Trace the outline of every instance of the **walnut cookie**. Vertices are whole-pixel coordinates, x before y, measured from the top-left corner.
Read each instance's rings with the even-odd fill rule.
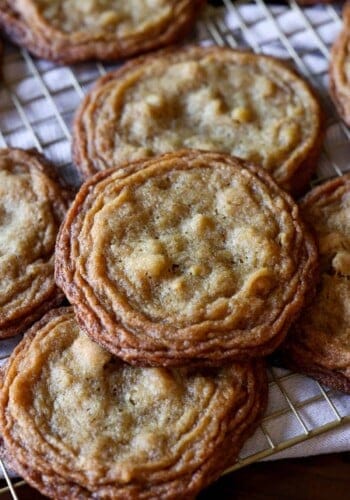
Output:
[[[205,0],[94,0],[0,0],[0,24],[11,40],[26,48],[37,56],[58,62],[71,63],[90,59],[113,60],[127,57],[168,45],[180,39],[190,29],[198,15]]]
[[[0,399],[0,427],[11,466],[32,485],[51,498],[62,499],[101,498],[164,499],[193,498],[204,487],[214,480],[229,466],[233,464],[244,441],[253,431],[266,406],[267,382],[265,363],[260,360],[213,369],[194,370],[187,368],[172,369],[131,367],[111,355],[89,339],[78,327],[72,308],[62,308],[50,312],[27,333],[10,358],[4,375]]]
[[[350,26],[350,2],[347,2],[344,7],[343,12],[343,27],[332,48],[330,62],[330,92],[334,102],[341,116],[350,127],[350,74],[349,70]]]
[[[267,355],[282,341],[291,322],[304,304],[305,296],[312,288],[316,258],[315,245],[299,217],[297,204],[278,187],[263,169],[251,166],[228,155],[194,151],[182,151],[131,164],[127,167],[100,172],[82,186],[61,228],[56,247],[56,280],[74,306],[78,318],[86,333],[106,348],[129,363],[158,366],[217,365],[228,360]]]
[[[60,224],[65,215],[68,205],[66,193],[56,180],[53,169],[43,157],[35,152],[16,149],[0,149],[0,298],[0,338],[10,337],[22,332],[47,311],[64,300],[63,295],[55,285],[54,274],[54,254],[56,238]]]
[[[192,46],[183,49],[169,50],[137,59],[101,78],[94,89],[84,99],[76,115],[74,129],[73,155],[77,168],[84,178],[101,170],[119,166],[126,162],[186,148],[225,152],[263,166],[285,190],[297,193],[304,190],[315,167],[322,139],[322,122],[320,106],[306,82],[279,60],[247,52],[239,52],[228,48],[212,47],[208,48]]]
[[[350,393],[350,247],[350,174],[343,176],[330,181],[316,188],[308,194],[301,205],[302,213],[305,219],[314,229],[319,243],[321,274],[321,281],[315,299],[301,314],[299,319],[292,328],[283,351],[283,357],[287,364],[297,370],[312,376],[321,382],[338,390]]]

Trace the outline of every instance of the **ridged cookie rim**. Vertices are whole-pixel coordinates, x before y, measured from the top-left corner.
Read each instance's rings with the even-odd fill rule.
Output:
[[[312,175],[316,169],[317,161],[321,148],[325,131],[325,118],[316,93],[309,83],[284,61],[272,56],[257,54],[250,51],[239,50],[218,46],[206,47],[194,45],[188,45],[181,48],[169,48],[136,58],[131,61],[99,78],[92,88],[84,97],[75,114],[73,124],[73,132],[72,153],[73,161],[83,181],[100,171],[90,157],[87,136],[83,122],[83,118],[86,110],[94,99],[107,83],[122,78],[131,71],[150,62],[155,59],[166,59],[170,56],[174,56],[178,53],[184,53],[202,55],[214,53],[218,55],[228,53],[239,60],[243,58],[254,62],[261,61],[276,65],[284,71],[289,73],[290,77],[298,80],[309,95],[312,102],[317,123],[317,127],[314,132],[312,137],[307,139],[307,145],[295,161],[293,152],[286,162],[285,174],[280,182],[280,186],[295,196],[299,195],[305,191]],[[302,148],[299,144],[298,149]]]
[[[7,36],[15,43],[23,47],[36,56],[62,64],[71,64],[94,59],[102,61],[123,59],[164,46],[174,43],[186,35],[193,25],[206,1],[207,0],[181,0],[182,4],[172,23],[168,24],[164,30],[152,37],[148,31],[143,37],[138,34],[124,38],[115,37],[115,40],[99,41],[93,39],[89,42],[76,43],[68,37],[64,37],[58,30],[52,28],[51,33],[37,32],[22,19],[19,14],[13,11],[7,0],[0,0],[0,25]],[[57,41],[57,47],[53,43]]]
[[[326,357],[322,355],[322,350],[317,351],[308,347],[302,340],[294,339],[293,332],[298,332],[302,331],[302,325],[303,315],[307,313],[308,308],[306,308],[291,327],[285,342],[281,347],[280,355],[283,363],[292,369],[310,376],[322,383],[336,390],[350,394],[350,378],[336,368],[331,366],[329,362],[329,356]],[[339,187],[345,184],[349,184],[349,193],[350,191],[350,173],[331,179],[317,186],[311,191],[301,200],[300,205],[301,209],[306,208],[322,197],[330,195]],[[339,354],[339,350],[335,347],[333,352],[335,359]],[[328,344],[327,354],[330,354],[329,349],[332,344]],[[317,302],[317,290],[313,300]],[[318,241],[316,232],[310,227],[316,236],[316,242]],[[308,306],[312,308],[312,300]],[[313,331],[310,331],[311,336]]]
[[[27,166],[29,171],[32,169],[37,170],[46,176],[50,182],[54,183],[55,187],[60,190],[60,199],[55,198],[51,200],[58,221],[58,211],[67,211],[71,199],[72,193],[66,189],[56,172],[54,166],[40,153],[36,150],[25,150],[17,148],[2,148],[0,151],[0,157],[8,157],[15,162],[17,158]],[[3,323],[0,327],[0,339],[9,338],[21,333],[44,314],[51,309],[62,303],[64,299],[64,294],[55,283],[53,274],[52,279],[52,285],[48,292],[37,305],[28,305],[27,309],[16,317]]]
[[[155,485],[149,484],[147,488],[140,490],[140,484],[131,485],[131,490],[125,492],[126,498],[135,499],[141,498],[145,499],[160,498],[168,499],[183,498],[192,498],[203,488],[213,481],[229,466],[233,464],[243,443],[254,431],[262,414],[266,408],[268,387],[267,382],[267,374],[264,360],[256,360],[252,362],[238,364],[244,367],[246,377],[242,386],[247,394],[244,403],[238,399],[237,405],[227,410],[225,420],[220,427],[220,442],[215,444],[212,449],[208,450],[208,458],[202,459],[200,467],[179,478],[175,475],[168,484],[165,479],[154,481]],[[46,495],[56,498],[91,498],[91,486],[86,488],[75,480],[77,472],[68,473],[60,465],[52,466],[52,460],[45,460],[44,451],[33,452],[28,443],[21,445],[11,434],[12,425],[8,423],[10,417],[6,406],[11,385],[9,378],[15,379],[18,366],[30,348],[32,341],[39,338],[41,329],[54,320],[60,317],[73,316],[73,309],[69,307],[52,310],[48,313],[28,331],[9,359],[4,371],[0,396],[0,424],[4,441],[2,455],[10,460],[10,465],[30,484]],[[105,494],[116,495],[126,485],[120,485],[116,488],[106,480],[106,485],[99,485]]]
[[[86,181],[79,192],[68,214],[57,239],[55,273],[57,282],[73,305],[80,324],[89,336],[115,355],[120,357],[132,365],[178,366],[182,364],[197,365],[215,365],[235,359],[241,359],[269,354],[282,342],[290,325],[306,300],[306,296],[313,287],[317,265],[317,252],[313,238],[304,225],[299,215],[299,209],[290,196],[279,188],[266,171],[236,158],[220,153],[212,153],[194,150],[182,150],[175,153],[170,153],[144,161],[131,162],[126,170],[114,169],[102,171]],[[131,171],[155,164],[160,161],[190,163],[198,160],[199,157],[205,161],[221,161],[230,163],[234,169],[246,169],[251,177],[268,186],[274,194],[278,193],[290,208],[290,215],[296,232],[300,238],[300,259],[302,259],[302,271],[298,268],[298,292],[286,306],[273,324],[265,325],[260,330],[259,342],[252,346],[252,333],[238,348],[236,336],[240,330],[224,333],[228,337],[219,348],[214,348],[217,340],[207,340],[184,346],[180,350],[172,345],[167,347],[145,341],[138,341],[123,325],[115,323],[99,302],[89,284],[84,280],[86,291],[77,281],[74,257],[70,256],[72,239],[77,237],[76,221],[84,211],[84,202],[96,185],[113,175],[123,178],[128,176]],[[264,341],[260,339],[265,331]],[[91,299],[86,300],[86,292]]]

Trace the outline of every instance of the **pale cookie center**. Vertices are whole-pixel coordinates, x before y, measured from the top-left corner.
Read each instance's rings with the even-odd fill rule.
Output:
[[[11,174],[3,169],[0,173],[0,290],[2,294],[0,301],[5,299],[7,293],[11,294],[11,290],[13,286],[13,280],[22,279],[27,275],[34,274],[41,265],[42,269],[51,255],[54,248],[57,229],[47,200],[39,200],[32,185],[36,182],[40,183],[40,179],[24,174]]]
[[[57,28],[67,33],[79,31],[90,32],[114,32],[119,35],[125,35],[148,27],[152,24],[165,18],[170,14],[173,3],[165,0],[130,0],[126,1],[122,0],[43,0],[35,0],[38,9],[47,21]]]
[[[132,74],[120,83],[116,80],[107,92],[105,101],[96,123],[97,130],[101,137],[96,143],[99,154],[109,165],[171,151],[184,147],[204,150],[225,152],[257,163],[271,170],[279,168],[300,145],[312,134],[314,117],[306,114],[304,97],[286,83],[280,84],[272,68],[270,76],[267,68],[266,74],[257,66],[234,64],[229,60],[216,61],[208,57],[199,62],[191,61],[178,62],[164,67],[164,61],[150,63],[149,69],[144,68],[137,78]]]
[[[66,445],[80,468],[98,472],[99,465],[113,468],[116,463],[116,473],[122,475],[126,482],[131,478],[133,469],[127,469],[128,462],[135,467],[139,464],[163,461],[170,464],[175,457],[181,457],[180,449],[185,449],[187,436],[191,435],[191,440],[196,440],[197,428],[201,428],[201,420],[217,404],[217,398],[225,394],[228,400],[234,398],[236,389],[229,376],[226,380],[225,370],[211,371],[208,375],[197,373],[190,374],[185,370],[171,370],[163,368],[133,368],[113,358],[105,351],[83,334],[73,334],[77,329],[71,321],[59,326],[49,334],[55,342],[55,334],[60,355],[49,351],[47,363],[42,366],[38,377],[36,363],[32,373],[31,362],[27,366],[28,372],[19,377],[17,383],[22,390],[27,390],[28,398],[23,398],[23,405],[29,404],[35,414],[35,422],[52,444],[61,448]],[[59,345],[69,341],[69,337],[74,341],[64,349]],[[43,345],[43,360],[49,343]]]
[[[119,199],[109,201],[96,217],[92,231],[94,246],[88,257],[90,269],[94,277],[108,293],[109,285],[124,292],[132,306],[150,317],[173,322],[195,322],[206,319],[221,319],[232,312],[239,297],[264,300],[273,292],[285,271],[281,263],[284,257],[289,261],[284,246],[282,233],[280,245],[278,241],[279,221],[275,219],[258,194],[254,194],[246,180],[237,175],[237,179],[225,172],[222,177],[217,166],[217,171],[208,168],[201,171],[175,172],[149,180],[129,191],[127,197],[123,191]],[[106,288],[105,277],[106,273],[109,284]]]

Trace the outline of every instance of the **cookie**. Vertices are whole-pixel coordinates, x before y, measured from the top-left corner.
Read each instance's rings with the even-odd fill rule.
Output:
[[[54,277],[54,258],[55,242],[59,227],[68,206],[64,191],[54,179],[53,169],[42,156],[35,152],[28,152],[17,149],[0,149],[0,309],[0,338],[10,337],[22,332],[54,305],[58,305],[64,299],[61,291],[56,287]]]
[[[330,81],[330,93],[340,115],[346,123],[350,126],[350,75],[349,68],[350,26],[350,3],[348,1],[343,10],[343,27],[331,50],[330,67],[329,73]]]
[[[12,41],[26,48],[36,56],[62,63],[72,63],[89,59],[108,60],[120,59],[168,45],[180,39],[188,32],[198,15],[205,0],[150,0],[146,1],[136,0],[123,2],[119,0],[50,0],[0,0],[0,24]]]
[[[350,243],[350,173],[317,187],[307,195],[301,206],[303,214],[306,220],[314,229],[319,244],[321,279],[315,299],[302,313],[292,329],[282,352],[285,363],[297,370],[312,376],[324,384],[344,392],[350,393]]]
[[[269,354],[282,341],[289,325],[302,306],[312,284],[316,258],[315,245],[299,217],[297,204],[277,186],[264,170],[224,154],[194,151],[182,151],[131,164],[126,168],[100,172],[83,185],[68,213],[57,240],[55,269],[57,282],[73,305],[81,325],[90,336],[114,354],[133,364],[164,366],[220,364],[225,361]]]
[[[71,308],[62,308],[49,313],[28,332],[9,360],[2,387],[0,401],[0,428],[12,467],[32,485],[51,498],[71,499],[94,498],[165,499],[194,498],[198,491],[214,480],[234,461],[243,442],[255,427],[266,405],[267,386],[265,365],[261,360],[212,369],[195,370],[186,368],[175,369],[131,367],[111,355],[89,339],[79,328]]]
[[[186,148],[225,152],[263,166],[285,190],[297,193],[304,189],[315,166],[322,138],[322,122],[319,104],[307,84],[283,63],[276,59],[247,52],[240,52],[227,48],[213,47],[207,48],[194,46],[179,50],[165,51],[133,61],[100,79],[94,89],[86,96],[75,118],[73,155],[77,168],[84,178],[103,169],[120,166],[125,162]]]

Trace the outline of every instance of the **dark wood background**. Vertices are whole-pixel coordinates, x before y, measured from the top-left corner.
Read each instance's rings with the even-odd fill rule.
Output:
[[[261,463],[249,466],[221,478],[214,484],[205,490],[199,495],[198,500],[326,500],[350,500],[350,453],[340,453],[342,454],[327,455],[308,458],[283,460],[275,462]],[[43,496],[26,486],[17,490],[19,500],[43,500]],[[11,496],[7,493],[1,496],[1,500],[10,500]]]

